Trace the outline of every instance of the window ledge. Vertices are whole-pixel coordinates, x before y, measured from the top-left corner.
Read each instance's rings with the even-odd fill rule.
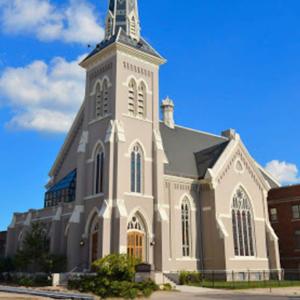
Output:
[[[137,197],[150,199],[154,199],[155,198],[151,195],[148,195],[140,193],[125,192],[124,195],[127,196]]]
[[[152,123],[152,121],[146,118],[143,118],[128,114],[124,113],[123,116],[129,118],[136,120],[142,121],[150,123]]]
[[[176,258],[176,261],[191,261],[195,262],[196,261],[200,261],[200,260],[194,257],[179,257],[181,258]]]
[[[101,121],[108,118],[112,116],[112,114],[108,114],[102,117],[98,118],[97,118],[89,122],[88,125],[91,125]]]
[[[104,195],[104,193],[98,193],[100,194],[96,194],[85,197],[84,200],[90,200],[95,199],[101,197],[105,196]]]

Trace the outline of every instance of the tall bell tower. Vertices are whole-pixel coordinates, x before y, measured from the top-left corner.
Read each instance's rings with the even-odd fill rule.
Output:
[[[94,192],[89,181],[94,175],[93,157],[100,147],[104,157],[103,186],[103,193],[90,198],[99,206],[100,232],[99,252],[102,257],[110,253],[125,253],[137,246],[144,261],[154,265],[157,270],[163,270],[164,260],[168,259],[162,254],[169,240],[166,236],[168,232],[167,215],[164,211],[163,182],[164,164],[166,160],[159,129],[159,68],[166,61],[141,35],[137,0],[110,0],[106,22],[106,33],[104,38],[80,65],[86,69],[86,94],[84,106],[84,119],[83,123],[86,147],[78,155],[78,171],[77,202]],[[142,229],[143,245],[128,245],[129,223],[139,218]],[[86,220],[88,213],[84,212]],[[82,201],[81,206],[86,204]]]

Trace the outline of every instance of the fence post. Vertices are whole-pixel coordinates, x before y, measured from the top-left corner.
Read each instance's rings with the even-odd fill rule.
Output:
[[[215,286],[215,281],[214,283],[215,279],[215,271],[212,271],[213,285],[213,289]]]
[[[248,287],[250,287],[250,270],[248,268]]]
[[[232,272],[232,279],[233,285],[233,289],[235,289],[235,275],[233,269]]]
[[[266,287],[266,273],[264,269],[263,273],[264,283],[264,287]]]

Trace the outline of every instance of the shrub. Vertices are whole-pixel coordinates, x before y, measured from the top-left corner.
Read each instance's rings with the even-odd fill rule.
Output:
[[[104,299],[110,297],[119,297],[127,299],[133,299],[140,296],[149,297],[154,291],[158,290],[158,286],[151,280],[139,283],[134,283],[135,273],[135,267],[138,261],[128,257],[127,255],[123,255],[113,254],[94,262],[93,268],[96,272],[96,275],[82,276],[69,280],[68,287],[83,292],[91,292]]]
[[[11,258],[7,257],[9,258],[0,258],[0,273],[8,272],[12,272],[15,271],[15,261]]]
[[[202,278],[201,273],[197,272],[191,272],[183,271],[181,272],[180,273],[179,280],[181,285],[198,284],[200,284],[202,282]]]
[[[120,254],[112,254],[114,255],[109,255],[103,258],[98,260],[93,263],[93,270],[97,272],[99,275],[104,277],[111,281],[133,281],[135,276],[135,267],[139,262],[138,260],[131,258],[126,255]]]
[[[0,281],[1,283],[10,284],[14,284],[22,286],[31,287],[38,287],[47,286],[51,285],[51,277],[50,277],[46,274],[34,274],[14,273],[1,273],[0,276]]]

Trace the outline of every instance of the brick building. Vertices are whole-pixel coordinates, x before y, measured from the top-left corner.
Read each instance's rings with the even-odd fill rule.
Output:
[[[268,200],[270,219],[273,227],[279,239],[279,245],[282,269],[300,269],[300,184],[292,186],[277,188],[270,190]]]
[[[6,237],[7,232],[5,230],[4,232],[0,232],[0,257],[4,256],[5,254]]]

